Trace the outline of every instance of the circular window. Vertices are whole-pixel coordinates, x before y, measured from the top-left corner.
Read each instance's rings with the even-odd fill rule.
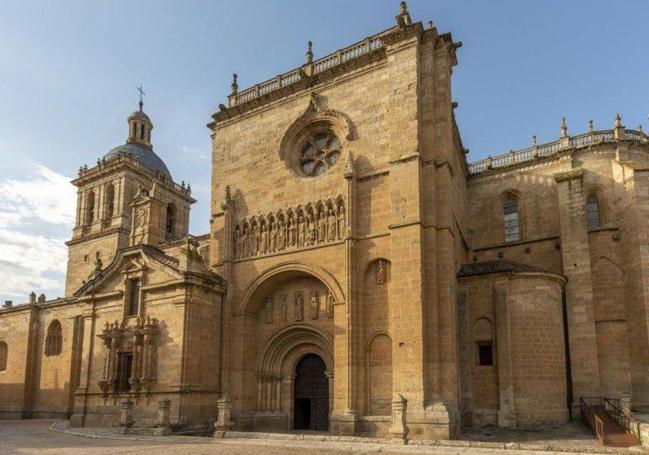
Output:
[[[302,148],[299,157],[299,166],[303,173],[308,176],[313,177],[322,175],[327,169],[333,166],[339,161],[342,145],[339,139],[332,132],[320,132],[312,135],[306,142]]]

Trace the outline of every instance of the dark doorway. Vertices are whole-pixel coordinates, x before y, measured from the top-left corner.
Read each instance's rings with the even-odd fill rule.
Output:
[[[296,376],[294,386],[294,429],[302,429],[324,431],[329,431],[329,386],[328,379],[325,374],[326,366],[324,362],[318,355],[308,354],[299,361],[296,370]]]

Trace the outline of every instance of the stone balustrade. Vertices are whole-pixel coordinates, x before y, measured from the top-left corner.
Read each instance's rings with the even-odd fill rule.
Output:
[[[563,149],[580,147],[600,143],[610,143],[619,140],[627,140],[645,143],[649,142],[649,137],[642,131],[625,129],[623,126],[610,130],[590,131],[590,132],[571,137],[566,136],[552,142],[538,145],[534,144],[530,147],[517,150],[513,150],[507,153],[488,158],[468,164],[468,174],[476,174],[490,170],[507,167],[516,164],[530,161],[540,157],[545,157],[553,155]]]
[[[237,90],[236,79],[233,85],[233,92],[228,98],[229,107],[239,105],[298,82],[310,76],[321,73],[335,67],[380,49],[384,46],[381,36],[394,29],[389,29],[350,46],[339,50],[320,59],[310,62],[309,60],[306,65],[277,76],[276,77],[241,91]]]

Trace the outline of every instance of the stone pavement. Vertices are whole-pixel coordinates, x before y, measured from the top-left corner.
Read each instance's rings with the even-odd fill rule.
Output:
[[[49,420],[0,421],[0,455],[10,454],[67,455],[94,455],[123,454],[136,455],[154,453],[158,455],[249,454],[278,455],[307,454],[311,455],[330,454],[334,455],[343,454],[375,454],[394,455],[398,454],[471,455],[514,455],[518,453],[545,455],[556,453],[592,453],[590,447],[581,452],[566,445],[568,452],[540,450],[516,450],[495,445],[491,448],[475,446],[476,441],[447,441],[445,445],[426,446],[416,445],[402,446],[376,442],[340,441],[320,435],[285,435],[281,440],[277,435],[253,438],[249,437],[232,437],[220,440],[202,437],[175,436],[165,437],[135,436],[122,436],[109,429],[68,429],[66,423]],[[647,453],[644,449],[637,448],[625,451]]]

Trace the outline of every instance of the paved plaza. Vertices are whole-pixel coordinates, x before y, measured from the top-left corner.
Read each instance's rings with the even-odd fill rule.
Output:
[[[458,446],[405,446],[380,443],[327,441],[250,438],[231,438],[220,440],[204,437],[177,436],[163,437],[137,436],[122,436],[105,429],[67,429],[67,422],[57,422],[50,420],[23,420],[19,421],[0,421],[0,455],[11,454],[67,455],[150,454],[162,455],[217,454],[261,454],[266,455],[317,454],[427,454],[498,455],[572,453],[602,453],[604,449],[586,438],[573,437],[575,431],[567,430],[557,433],[557,440],[550,441],[548,434],[538,433],[536,439],[530,438],[521,442],[553,445],[566,450],[517,450],[501,448],[490,448],[470,446],[468,441],[457,441]],[[646,453],[645,449],[638,448],[621,451],[619,453]],[[470,444],[481,444],[476,440]],[[499,439],[495,436],[492,441]]]

